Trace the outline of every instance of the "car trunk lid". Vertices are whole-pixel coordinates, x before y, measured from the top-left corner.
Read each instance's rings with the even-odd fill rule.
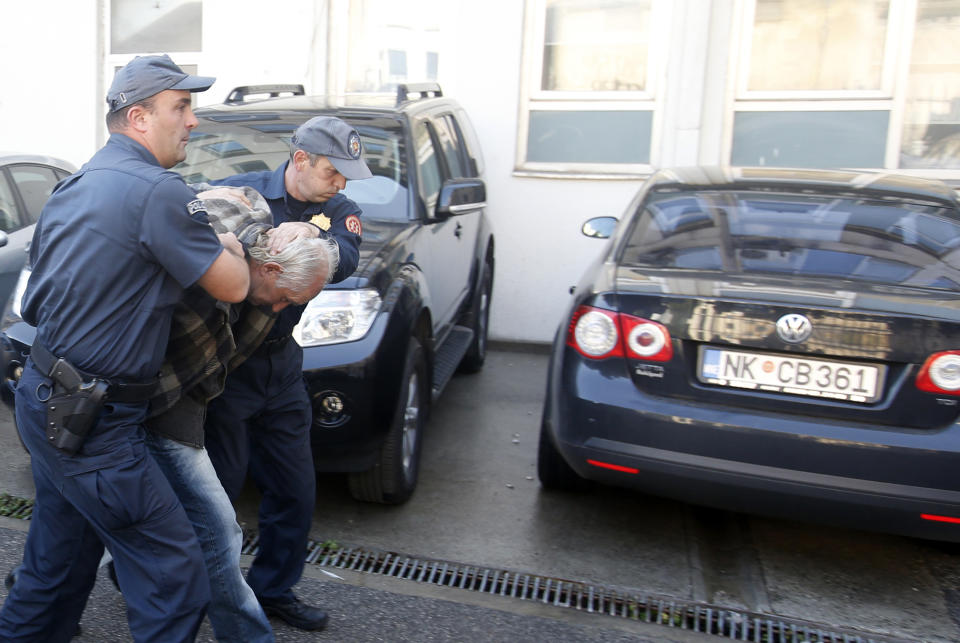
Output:
[[[788,292],[776,278],[731,276],[685,271],[623,268],[615,270],[615,301],[607,302],[620,312],[664,324],[672,338],[675,352],[670,364],[656,365],[629,359],[634,383],[646,392],[710,402],[878,423],[930,428],[956,420],[958,407],[956,397],[919,391],[913,381],[926,358],[937,351],[960,349],[960,296],[953,292],[890,287],[812,279],[798,284],[794,279]],[[798,340],[778,327],[788,316],[801,316],[809,325],[809,336]],[[853,380],[835,386],[837,378],[867,378],[859,388]],[[809,369],[809,379],[797,382],[797,369]],[[792,377],[776,378],[778,372]]]

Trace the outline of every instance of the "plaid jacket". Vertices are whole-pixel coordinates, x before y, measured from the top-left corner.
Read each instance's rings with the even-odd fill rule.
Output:
[[[244,303],[230,305],[216,300],[199,286],[195,285],[185,291],[184,297],[175,308],[167,350],[160,372],[158,388],[149,403],[147,428],[168,438],[195,446],[203,446],[203,423],[206,404],[223,391],[227,374],[245,360],[265,339],[277,317],[270,310]],[[230,200],[217,198],[203,200],[210,226],[218,233],[233,232],[245,246],[252,244],[259,235],[273,226],[271,213],[263,197],[251,188],[241,188],[251,202],[252,208]],[[192,184],[196,193],[212,187],[205,184]]]

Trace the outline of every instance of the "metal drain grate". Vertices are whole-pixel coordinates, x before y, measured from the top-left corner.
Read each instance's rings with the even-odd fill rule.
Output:
[[[309,541],[306,561],[319,566],[372,574],[513,598],[661,625],[755,643],[906,643],[902,640],[888,636],[868,635],[852,630],[794,619],[775,618],[762,614],[648,594],[642,594],[580,582],[506,570],[501,570],[437,560],[422,559],[402,554],[357,547],[342,547],[334,543]],[[0,493],[0,515],[26,520],[32,517],[33,501]],[[255,555],[259,547],[258,534],[249,532],[244,538],[242,554]]]
[[[712,605],[645,594],[637,594],[587,583],[436,560],[425,560],[397,553],[311,541],[308,545],[307,562],[321,566],[379,575],[547,604],[725,637],[734,640],[769,643],[888,643],[901,640],[892,637],[869,635],[794,619],[785,619]],[[258,535],[252,533],[245,536],[242,554],[255,555],[258,550]]]
[[[868,635],[852,630],[795,619],[773,618],[767,615],[667,597],[636,593],[579,582],[507,570],[502,570],[429,559],[421,559],[402,554],[357,547],[342,547],[334,543],[309,541],[307,551],[307,562],[321,566],[372,574],[531,601],[661,625],[755,643],[908,643],[904,640],[888,636]],[[4,494],[0,495],[0,516],[27,520],[31,518],[34,501]],[[254,556],[260,547],[257,533],[246,533],[240,553]]]

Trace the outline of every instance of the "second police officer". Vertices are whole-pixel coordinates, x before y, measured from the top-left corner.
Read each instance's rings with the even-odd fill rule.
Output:
[[[228,377],[225,391],[209,405],[206,426],[206,445],[221,482],[232,500],[240,496],[248,470],[260,491],[259,549],[246,578],[268,615],[277,616],[293,626],[307,630],[321,630],[327,623],[326,611],[302,602],[291,591],[302,575],[315,502],[316,482],[310,444],[311,406],[302,373],[303,351],[291,334],[306,306],[292,305],[282,311],[267,340],[250,358]],[[373,176],[361,157],[361,140],[357,131],[338,117],[318,116],[299,126],[292,137],[290,159],[276,170],[241,174],[214,183],[223,185],[250,186],[267,198],[275,227],[286,222],[302,222],[299,226],[286,226],[273,235],[271,244],[284,245],[296,236],[330,235],[339,245],[340,262],[331,284],[349,277],[357,267],[362,231],[360,206],[340,193],[348,180],[369,178]]]

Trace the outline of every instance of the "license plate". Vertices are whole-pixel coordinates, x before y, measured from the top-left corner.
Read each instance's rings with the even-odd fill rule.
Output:
[[[868,403],[878,400],[882,388],[885,367],[872,364],[801,358],[795,356],[701,347],[698,378],[704,382],[723,386]]]

